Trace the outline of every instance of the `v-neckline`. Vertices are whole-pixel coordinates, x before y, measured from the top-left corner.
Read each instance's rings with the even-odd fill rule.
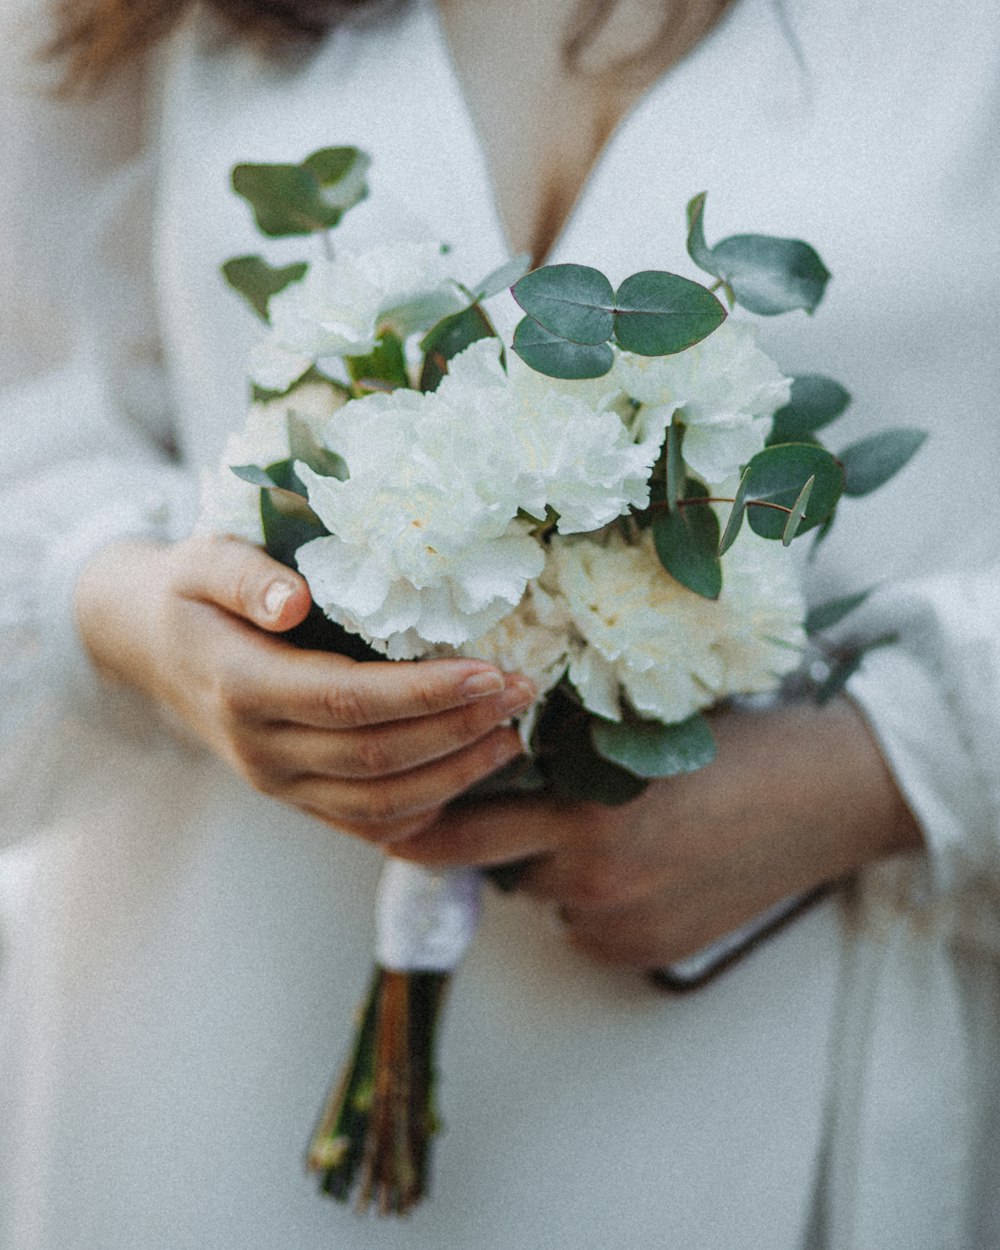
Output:
[[[530,258],[533,268],[553,263],[576,226],[592,189],[602,176],[628,134],[639,122],[640,117],[655,107],[659,97],[673,79],[677,68],[705,54],[724,29],[730,25],[736,11],[745,7],[748,0],[730,0],[728,7],[697,44],[653,79],[624,111],[599,148],[569,207],[559,223],[544,254]],[[443,77],[455,103],[455,114],[459,118],[486,197],[495,232],[502,243],[505,254],[513,256],[515,251],[504,216],[495,172],[467,96],[437,0],[420,0],[430,27],[437,60],[442,67]]]

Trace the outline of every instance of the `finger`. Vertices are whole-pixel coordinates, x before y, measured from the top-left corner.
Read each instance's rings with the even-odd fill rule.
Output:
[[[533,691],[517,678],[510,678],[501,696],[480,699],[435,715],[392,722],[355,730],[328,730],[292,725],[266,728],[268,743],[275,765],[287,776],[305,775],[364,780],[409,771],[459,752],[486,736],[511,717],[526,710],[533,700]]]
[[[431,867],[476,866],[484,867],[552,852],[559,847],[572,821],[571,805],[563,806],[546,800],[520,800],[512,799],[458,809],[447,813],[429,830],[414,838],[393,844],[393,855]]]
[[[275,647],[259,649],[257,656],[243,672],[244,714],[260,720],[310,726],[321,729],[348,730],[438,714],[503,692],[507,683],[497,667],[475,659],[447,659],[412,662],[376,661],[356,662],[340,655]],[[526,699],[530,702],[535,689],[521,678]]]
[[[499,729],[462,751],[418,769],[377,780],[347,781],[318,777],[299,778],[285,787],[281,796],[314,814],[318,814],[344,831],[384,844],[397,828],[412,818],[435,811],[517,757],[523,749],[516,732],[510,729]]]
[[[268,631],[278,632],[290,629],[305,619],[311,604],[311,596],[306,582],[298,573],[273,559],[262,550],[242,540],[229,536],[194,536],[176,547],[177,573],[174,587],[182,597],[215,605]]]

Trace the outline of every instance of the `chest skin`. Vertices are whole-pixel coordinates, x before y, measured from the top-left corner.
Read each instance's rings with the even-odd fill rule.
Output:
[[[651,84],[696,45],[718,19],[728,0],[623,0],[602,6],[575,0],[437,0],[441,23],[492,175],[499,213],[513,252],[528,252],[540,264],[558,237],[609,137]],[[586,35],[574,43],[581,29]]]

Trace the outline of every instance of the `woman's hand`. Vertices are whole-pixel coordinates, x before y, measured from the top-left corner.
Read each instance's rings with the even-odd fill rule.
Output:
[[[700,772],[653,783],[637,800],[618,808],[541,799],[499,801],[450,811],[432,829],[392,846],[393,854],[429,865],[489,864],[534,857],[518,888],[556,905],[573,943],[594,956],[643,968],[662,967],[696,951],[786,897],[847,875],[869,862],[921,846],[921,836],[862,717],[845,698],[821,707],[802,703],[765,712],[727,711],[712,718],[719,751],[714,763]]]
[[[141,542],[119,543],[100,551],[86,568],[77,587],[76,608],[80,633],[99,669],[144,691],[177,713],[211,749],[257,788],[345,831],[383,845],[431,825],[447,802],[514,758],[522,750],[516,732],[503,723],[531,703],[535,691],[524,678],[504,676],[493,665],[470,659],[357,663],[345,657],[297,649],[276,636],[300,623],[309,612],[310,594],[301,576],[236,538],[193,537],[170,547]]]

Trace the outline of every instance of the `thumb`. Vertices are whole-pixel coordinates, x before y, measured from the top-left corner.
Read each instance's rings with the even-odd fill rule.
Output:
[[[241,539],[225,536],[195,536],[185,541],[177,587],[178,593],[189,599],[214,605],[270,632],[281,632],[291,629],[307,616],[312,601],[308,585],[300,574],[275,560],[262,550]]]

